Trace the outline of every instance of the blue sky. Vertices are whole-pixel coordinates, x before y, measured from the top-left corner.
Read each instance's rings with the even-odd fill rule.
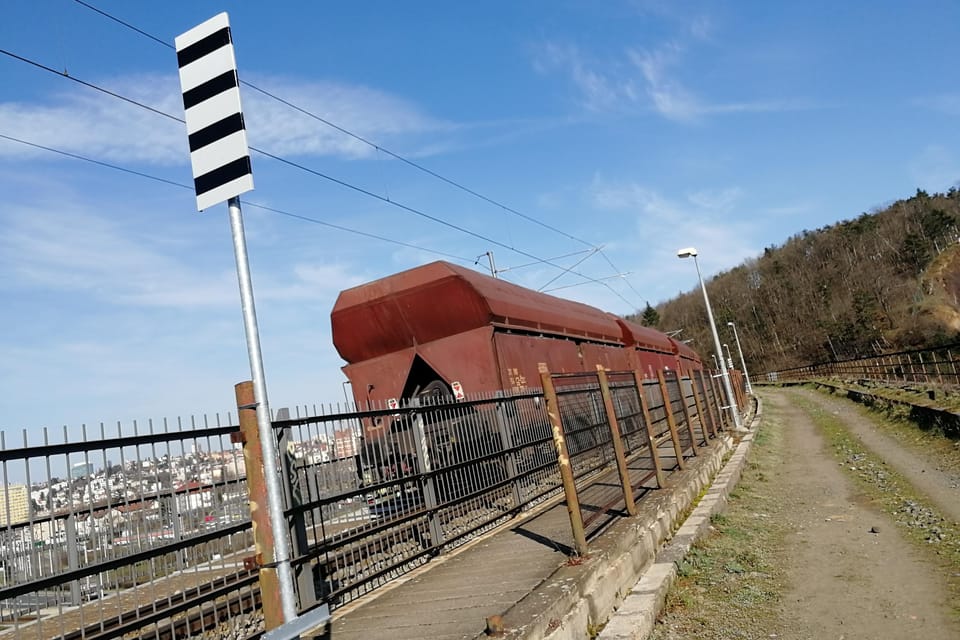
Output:
[[[248,202],[393,239],[411,247],[372,239],[246,205],[244,211],[270,400],[273,407],[342,400],[341,362],[330,342],[329,313],[340,289],[436,259],[438,251],[468,264],[490,249],[507,279],[607,309],[625,314],[695,287],[693,265],[674,256],[679,246],[698,246],[705,275],[729,268],[798,232],[859,215],[922,189],[941,192],[960,181],[960,92],[955,85],[960,5],[952,2],[484,2],[138,3],[92,0],[90,4],[166,41],[225,9],[230,15],[241,78],[522,214],[563,231],[563,235],[481,200],[245,87],[242,91],[249,141],[254,146],[483,236],[477,238],[254,153],[255,190],[244,196]],[[196,213],[191,191],[0,139],[0,386],[0,430],[119,421],[230,410],[233,384],[249,376],[226,205]],[[184,126],[4,55],[0,59],[0,134],[180,183],[192,182]],[[174,51],[71,0],[8,3],[0,29],[0,48],[182,117]],[[575,268],[594,280],[629,273],[596,285],[533,261],[586,250],[604,247]],[[578,254],[553,261],[569,266],[587,256]]]

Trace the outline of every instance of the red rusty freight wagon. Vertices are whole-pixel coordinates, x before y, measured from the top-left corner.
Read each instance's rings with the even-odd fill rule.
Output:
[[[467,395],[517,392],[540,385],[538,367],[543,362],[551,372],[594,371],[599,363],[609,370],[638,370],[646,377],[655,377],[657,368],[680,370],[683,374],[702,365],[695,352],[663,334],[589,306],[530,290],[451,263],[434,262],[341,292],[331,314],[333,343],[347,364],[344,368],[358,406],[403,404],[416,397],[431,396],[458,398]]]

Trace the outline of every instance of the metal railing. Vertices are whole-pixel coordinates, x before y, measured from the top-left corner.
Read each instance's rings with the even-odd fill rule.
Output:
[[[960,363],[954,354],[960,347],[957,343],[930,349],[912,350],[833,362],[822,362],[788,369],[767,372],[764,377],[768,381],[799,381],[820,378],[833,378],[849,380],[864,380],[900,384],[928,384],[956,386],[960,383]]]
[[[164,633],[176,635],[175,615],[186,619],[204,603],[227,592],[248,591],[256,576],[242,566],[252,541],[243,456],[230,440],[238,428],[216,416],[209,419],[95,427],[21,434],[17,439],[0,434],[0,638],[113,638],[165,624]],[[216,624],[228,623],[243,607],[233,607]]]
[[[0,438],[0,639],[175,638],[205,633],[210,637],[251,638],[276,625],[278,614],[268,540],[255,540],[250,509],[258,519],[263,516],[254,470],[262,472],[251,409],[238,395],[239,427],[219,418],[73,430]],[[464,401],[344,411],[297,409],[272,421],[281,456],[286,516],[300,612],[322,605],[342,606],[564,491],[554,434],[543,390],[533,389],[515,395],[474,397]],[[683,380],[668,371],[649,381],[629,372],[558,377],[562,419],[579,487],[590,486],[590,478],[622,460],[630,461],[621,471],[639,495],[663,484],[666,472],[678,467],[723,426],[715,380],[706,374]],[[597,498],[590,507],[609,515],[613,501]]]

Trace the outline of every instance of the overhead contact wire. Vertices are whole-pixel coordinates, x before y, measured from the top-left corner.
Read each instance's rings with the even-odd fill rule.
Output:
[[[242,203],[247,206],[341,231],[449,258],[465,263],[473,262],[467,258],[363,231],[343,226],[250,201],[242,198]],[[78,154],[28,141],[0,133],[0,138],[5,140],[96,165],[180,188],[193,191],[193,186],[131,169]]]
[[[544,260],[533,254],[446,221],[394,200],[389,199],[363,188],[344,181],[250,145],[249,149],[282,163],[312,174],[344,187],[404,210],[497,246],[535,260],[542,260],[543,263],[591,282],[597,281],[593,278],[548,260]],[[183,124],[183,119],[76,77],[16,54],[0,47],[0,53],[25,63],[81,85]],[[628,306],[632,304],[611,288]]]
[[[337,131],[369,146],[375,150],[383,153],[443,182],[505,211],[598,251],[597,245],[568,233],[476,191],[429,168],[392,151],[372,141],[314,113],[249,82],[241,80],[241,84],[270,98]],[[172,44],[83,0],[73,0],[78,4],[151,40],[170,49],[176,49]],[[601,254],[615,272],[622,273],[601,249]],[[628,286],[639,299],[646,300],[628,280]]]

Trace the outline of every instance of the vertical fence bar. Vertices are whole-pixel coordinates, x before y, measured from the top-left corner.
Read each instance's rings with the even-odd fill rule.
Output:
[[[644,423],[647,441],[654,467],[658,488],[664,487],[664,477],[660,457],[653,425],[645,392],[642,376],[638,371],[634,370],[633,375]]]
[[[414,445],[416,447],[420,478],[424,500],[424,504],[429,514],[429,524],[433,547],[439,552],[440,546],[445,542],[437,508],[436,478],[432,473],[432,463],[430,459],[430,452],[428,447],[422,412],[416,412],[413,422],[413,436],[415,440]]]
[[[504,414],[504,409],[505,405],[503,401],[496,401],[495,420],[501,440],[503,450],[507,452],[504,457],[504,463],[508,479],[511,481],[512,494],[515,507],[519,508],[522,503],[522,499],[517,469],[516,465],[515,454],[512,450],[515,445],[512,431]]]
[[[545,364],[541,364],[539,368],[546,405],[547,413],[552,429],[553,439],[557,452],[558,463],[574,540],[575,548],[578,555],[586,555],[588,550],[580,506],[563,430],[558,399],[551,375]]]
[[[621,434],[609,387],[608,378],[602,365],[597,364],[597,374],[611,436],[616,462],[624,497],[626,508],[629,515],[633,516],[637,514],[632,488],[624,452]]]
[[[677,459],[677,464],[680,469],[684,469],[685,467],[681,446],[675,420],[673,416],[669,393],[663,370],[657,369],[658,381],[666,418]]]
[[[285,620],[280,595],[280,587],[276,569],[272,566],[274,561],[274,534],[268,512],[267,494],[253,385],[251,380],[234,385],[238,411],[240,434],[246,471],[256,556],[253,563],[258,566],[262,605],[264,615],[265,629],[269,631],[282,625]]]

